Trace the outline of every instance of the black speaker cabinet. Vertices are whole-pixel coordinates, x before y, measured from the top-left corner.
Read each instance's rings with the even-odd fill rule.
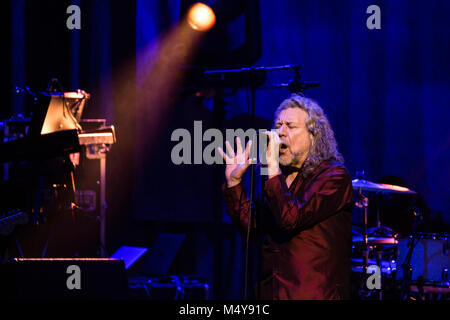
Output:
[[[33,259],[27,259],[16,259],[12,262],[1,266],[1,296],[7,299],[56,300],[87,300],[96,299],[109,300],[126,299],[128,287],[123,260],[115,259],[83,258],[65,259],[61,258]]]

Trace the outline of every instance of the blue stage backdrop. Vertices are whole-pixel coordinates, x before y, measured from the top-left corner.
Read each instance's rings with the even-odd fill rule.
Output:
[[[300,64],[303,79],[321,81],[321,87],[308,90],[307,95],[317,100],[327,113],[335,132],[340,150],[344,156],[346,165],[353,177],[358,170],[364,170],[368,180],[376,180],[389,175],[399,176],[413,189],[421,193],[432,210],[440,212],[447,223],[450,223],[449,153],[450,133],[448,129],[450,65],[447,56],[449,51],[450,3],[446,1],[376,1],[381,10],[381,29],[369,30],[365,24],[370,15],[366,11],[373,1],[261,1],[262,54],[255,66],[273,66],[289,64]],[[178,174],[171,176],[171,164],[156,164],[160,170],[168,169],[165,173],[180,190],[194,190],[187,196],[162,193],[161,188],[150,190],[137,185],[135,214],[144,219],[204,220],[212,219],[209,200],[201,205],[197,201],[210,193],[203,173],[209,175],[212,168],[189,166],[173,169]],[[179,1],[160,2],[137,0],[137,46],[141,47],[153,41],[179,18]],[[286,89],[259,89],[256,96],[256,116],[272,120],[273,111],[289,93]],[[226,120],[248,113],[246,90],[240,90],[227,99]],[[170,131],[166,132],[162,159],[170,159],[171,148],[177,143],[170,141]],[[289,73],[277,72],[268,76],[273,83],[285,82],[293,76]],[[188,129],[192,130],[194,115],[182,124]],[[195,109],[185,110],[177,109],[176,114],[195,114]],[[137,157],[145,157],[146,151],[142,148],[136,152]],[[207,112],[197,116],[197,120],[210,117]],[[154,166],[148,166],[148,174],[153,175]],[[194,198],[193,193],[202,195]],[[168,205],[168,197],[173,201]],[[199,179],[191,179],[198,175]]]

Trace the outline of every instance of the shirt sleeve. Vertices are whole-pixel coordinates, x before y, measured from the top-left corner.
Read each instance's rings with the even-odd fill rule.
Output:
[[[226,183],[223,183],[222,189],[226,210],[232,221],[235,225],[239,226],[242,230],[246,232],[248,227],[249,214],[251,202],[247,197],[242,183],[230,188],[227,187]]]
[[[331,216],[341,210],[345,207],[352,204],[352,199],[353,193],[351,179],[345,167],[341,166],[334,166],[326,169],[313,179],[306,188],[301,193],[297,195],[290,192],[282,175],[275,176],[267,180],[265,184],[265,190],[267,197],[268,204],[276,222],[280,228],[289,231],[297,229],[309,228]]]

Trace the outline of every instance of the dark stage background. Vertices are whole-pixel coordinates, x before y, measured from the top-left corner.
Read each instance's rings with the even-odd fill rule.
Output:
[[[58,78],[65,90],[84,89],[92,95],[82,118],[104,118],[116,127],[118,140],[108,155],[107,172],[107,249],[111,253],[124,244],[150,247],[158,232],[184,232],[187,236],[171,268],[171,272],[200,275],[212,283],[215,298],[240,298],[242,293],[242,272],[243,263],[241,239],[224,214],[220,190],[224,168],[220,166],[196,165],[172,165],[169,154],[176,143],[169,139],[174,128],[185,128],[193,132],[193,120],[203,120],[203,132],[209,127],[236,128],[249,126],[248,109],[248,90],[227,91],[223,111],[212,109],[212,98],[200,99],[189,92],[167,91],[166,96],[157,81],[169,71],[161,66],[160,52],[164,38],[179,19],[181,4],[179,0],[163,1],[36,1],[14,0],[1,2],[3,51],[2,67],[4,80],[0,118],[5,119],[14,114],[31,112],[23,107],[23,98],[12,90],[17,85],[44,90],[51,78]],[[415,1],[400,0],[380,1],[351,0],[339,1],[284,1],[254,1],[254,10],[260,9],[260,26],[249,30],[251,46],[244,53],[258,58],[254,66],[301,64],[303,79],[321,81],[321,87],[308,90],[306,95],[317,100],[329,117],[350,174],[363,169],[368,180],[374,181],[391,176],[391,181],[398,181],[418,192],[429,219],[430,231],[446,231],[450,222],[450,165],[450,131],[448,127],[450,90],[450,66],[448,59],[450,36],[450,2],[445,0]],[[256,94],[257,128],[267,128],[270,124],[274,110],[289,93],[287,89],[260,88]],[[75,3],[81,7],[81,30],[68,30],[66,7]],[[366,8],[375,3],[381,8],[381,30],[368,30]],[[269,75],[269,81],[275,83],[287,82],[294,75],[289,72],[275,72]],[[141,101],[153,90],[163,92],[158,105],[152,99]],[[212,66],[223,69],[223,60],[212,60]],[[259,17],[256,10],[252,19]]]

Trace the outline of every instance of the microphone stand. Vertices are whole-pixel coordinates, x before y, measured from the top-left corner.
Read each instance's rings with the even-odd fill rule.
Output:
[[[251,169],[250,167],[251,175],[251,180],[250,199],[251,203],[250,204],[250,209],[248,221],[246,242],[246,246],[245,250],[246,254],[245,259],[245,272],[244,279],[245,283],[244,288],[244,300],[248,300],[248,284],[249,262],[250,248],[249,250],[250,244],[250,236],[253,224],[255,220],[255,194],[254,190],[255,186],[254,184],[255,180],[255,165],[251,163]],[[255,90],[256,89],[252,88],[251,93],[251,127],[254,127],[254,123],[255,103],[254,104],[255,96]]]
[[[300,65],[284,65],[286,66],[268,67],[255,67],[235,69],[219,70],[212,70],[204,71],[203,74],[210,77],[211,83],[216,86],[238,88],[246,87],[251,89],[250,116],[251,129],[255,127],[255,105],[256,89],[262,85],[266,80],[266,75],[267,71],[293,70],[295,73],[295,78],[286,84],[272,84],[271,87],[275,88],[286,87],[292,92],[302,94],[307,88],[320,86],[320,82],[315,82],[301,81],[300,72]],[[261,187],[259,199],[255,200],[256,196],[255,191],[256,186],[255,173],[256,165],[252,163],[250,167],[251,175],[250,204],[246,239],[245,256],[244,285],[244,300],[248,300],[248,289],[250,266],[250,245],[252,230],[252,226],[256,225],[254,233],[258,236],[258,260],[256,294],[256,299],[260,301],[261,295],[261,290],[260,285],[262,278],[262,244],[263,240],[262,233],[262,214],[258,214],[261,210],[265,178],[261,175]]]
[[[256,90],[266,79],[266,72],[267,68],[262,67],[256,68],[252,67],[250,68],[246,68],[227,70],[219,70],[205,71],[204,75],[219,75],[221,81],[226,82],[225,76],[228,74],[244,73],[244,79],[248,81],[248,85],[251,89],[250,116],[250,124],[251,128],[255,128],[255,122],[256,114],[255,110]],[[257,214],[257,209],[255,189],[256,188],[255,173],[256,165],[252,163],[250,167],[251,177],[250,200],[250,206],[246,238],[245,251],[244,283],[244,300],[248,300],[248,289],[250,266],[250,246],[252,231],[252,226],[258,223],[259,228],[259,223],[256,218]],[[260,299],[260,273],[258,270],[257,288],[256,299]],[[291,67],[285,66],[283,67],[276,67],[270,69],[272,70],[284,70]],[[262,245],[259,245],[259,260],[261,259],[261,249]],[[258,234],[257,229],[254,233]],[[258,265],[262,265],[259,262]]]

